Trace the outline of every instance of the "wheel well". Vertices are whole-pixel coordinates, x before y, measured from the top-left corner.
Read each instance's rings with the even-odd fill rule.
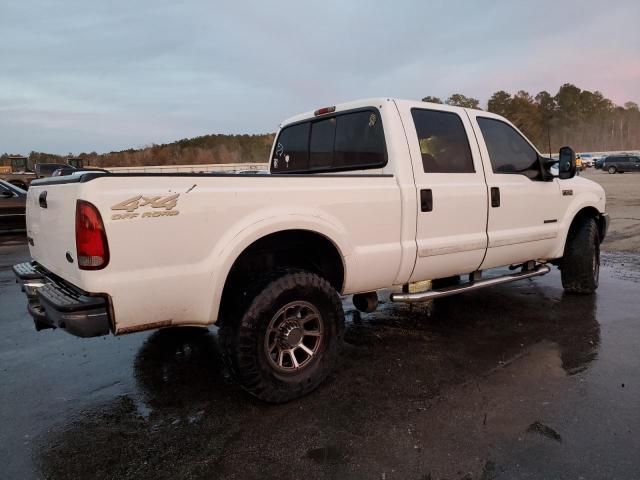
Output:
[[[222,295],[220,309],[222,313],[229,308],[235,309],[239,299],[256,281],[272,272],[287,268],[301,268],[321,275],[340,293],[344,284],[344,267],[342,257],[335,245],[325,236],[311,231],[303,230],[285,230],[265,236],[249,245],[236,259],[226,279]]]
[[[599,236],[601,241],[603,240],[605,233],[605,223],[599,211],[594,207],[584,207],[575,215],[573,219],[569,229],[568,236],[573,232],[579,223],[586,219],[591,218],[595,220],[598,227]]]

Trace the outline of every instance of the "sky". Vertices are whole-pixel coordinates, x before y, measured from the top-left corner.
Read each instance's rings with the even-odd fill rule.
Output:
[[[41,0],[2,0],[0,7],[0,152],[28,154],[32,150],[59,154],[119,150],[213,133],[263,133],[275,131],[282,120],[301,112],[354,99],[380,96],[419,99],[430,94],[444,99],[454,92],[479,98],[483,107],[493,92],[526,90],[533,95],[544,89],[554,94],[564,82],[589,90],[598,90],[621,106],[627,101],[640,102],[640,1],[455,1],[289,1]]]

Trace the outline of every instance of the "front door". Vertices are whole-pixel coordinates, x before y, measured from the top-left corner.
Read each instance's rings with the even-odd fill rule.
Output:
[[[468,118],[462,110],[442,105],[441,109],[414,108],[405,110],[403,114],[403,123],[408,126],[407,131],[416,188],[416,200],[418,204],[416,233],[417,253],[415,265],[410,281],[414,282],[422,280],[441,278],[465,272],[472,272],[479,268],[486,251],[487,191],[481,159],[476,142],[469,142],[469,138],[474,139],[473,132]]]
[[[482,264],[482,269],[490,268],[549,257],[553,252],[559,232],[561,194],[558,179],[546,181],[542,179],[540,160],[539,154],[520,132],[503,120],[480,111],[470,111],[474,127],[476,129],[482,155],[485,159],[486,175],[490,199],[489,215],[487,231],[489,243],[486,256]]]

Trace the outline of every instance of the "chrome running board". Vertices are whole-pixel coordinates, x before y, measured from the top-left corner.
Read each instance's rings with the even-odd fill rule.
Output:
[[[453,286],[440,289],[416,293],[393,293],[390,298],[392,302],[415,303],[453,295],[460,293],[472,291],[487,287],[498,285],[515,281],[543,275],[549,273],[550,267],[543,264],[539,264],[531,270],[524,270],[520,272],[497,277],[474,281],[460,285]]]

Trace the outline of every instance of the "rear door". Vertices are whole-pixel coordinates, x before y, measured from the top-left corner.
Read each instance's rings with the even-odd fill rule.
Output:
[[[445,277],[478,269],[485,254],[487,243],[486,227],[487,217],[487,191],[481,159],[477,147],[469,121],[463,109],[445,106],[436,109],[431,106],[419,107],[409,104],[401,112],[402,120],[405,127],[410,150],[418,207],[416,230],[417,256],[410,282]]]
[[[623,156],[625,157],[620,157],[616,159],[616,165],[618,170],[624,172],[629,171],[631,166],[629,157]]]
[[[490,204],[487,230],[489,242],[486,256],[482,264],[482,269],[497,267],[542,258],[547,258],[555,248],[559,229],[559,214],[562,202],[558,178],[550,181],[542,179],[541,157],[533,146],[517,129],[500,117],[482,111],[468,110],[471,120],[476,131],[482,155],[485,160],[485,168],[490,200]]]

